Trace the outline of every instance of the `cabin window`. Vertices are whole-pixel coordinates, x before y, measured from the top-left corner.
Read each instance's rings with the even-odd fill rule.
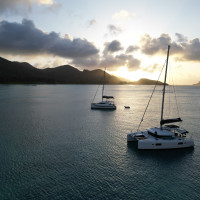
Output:
[[[179,142],[178,145],[182,145],[183,143],[184,142]]]
[[[156,143],[156,146],[161,146],[163,144],[161,143]]]

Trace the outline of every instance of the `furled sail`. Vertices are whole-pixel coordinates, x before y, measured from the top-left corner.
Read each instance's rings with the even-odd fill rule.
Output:
[[[182,122],[182,119],[180,118],[172,118],[174,119],[169,119],[161,120],[160,123],[162,125],[170,123],[178,122]]]
[[[103,96],[103,98],[110,99],[114,99],[114,97],[112,96]]]

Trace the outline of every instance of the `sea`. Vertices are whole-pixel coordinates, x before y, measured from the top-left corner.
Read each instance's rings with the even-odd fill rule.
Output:
[[[175,103],[183,121],[181,125],[189,131],[189,136],[194,139],[195,145],[194,149],[164,150],[138,150],[135,144],[126,142],[127,133],[137,130],[142,118],[144,119],[138,130],[144,130],[150,127],[159,126],[162,90],[160,85],[155,93],[143,118],[143,115],[152,93],[154,86],[118,85],[106,85],[104,94],[114,96],[117,109],[113,111],[91,110],[90,104],[101,100],[101,86],[94,99],[98,86],[94,85],[0,85],[0,200],[42,200],[46,199],[51,200],[90,200],[121,200],[136,199],[145,200],[171,200],[176,199],[187,200],[200,199],[200,86],[176,86],[176,100],[166,100],[165,113],[170,113],[167,105],[171,102]],[[171,92],[167,90],[165,96],[171,96]],[[123,108],[130,105],[130,109]]]

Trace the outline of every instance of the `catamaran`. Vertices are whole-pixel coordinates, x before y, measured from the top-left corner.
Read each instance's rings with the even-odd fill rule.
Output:
[[[177,125],[170,123],[182,122],[182,120],[180,117],[176,118],[168,119],[164,119],[163,116],[165,97],[166,84],[167,72],[170,47],[169,45],[168,47],[166,64],[165,75],[164,84],[163,88],[162,101],[161,114],[160,127],[156,127],[150,128],[144,131],[139,131],[139,127],[138,126],[137,132],[132,132],[127,134],[127,141],[130,142],[137,142],[137,148],[140,149],[176,149],[194,147],[194,142],[192,138],[190,138],[186,137],[189,132],[185,129],[181,128]],[[140,125],[143,120],[144,116],[144,114],[140,123]],[[147,109],[148,108],[146,108],[145,113]]]
[[[104,90],[105,78],[105,74],[106,68],[104,71],[103,85],[102,88],[102,100],[99,102],[95,103],[91,103],[91,109],[95,109],[110,110],[114,110],[116,109],[116,105],[114,103],[114,97],[112,96],[108,96],[104,95]],[[96,94],[95,95],[96,97]]]

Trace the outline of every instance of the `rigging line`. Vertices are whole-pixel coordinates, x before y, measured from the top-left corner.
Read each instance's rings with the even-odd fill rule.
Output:
[[[93,99],[92,102],[93,103],[97,93],[99,88],[101,84],[100,84],[99,84],[95,94]],[[100,80],[100,83],[102,82],[102,77]]]
[[[166,110],[168,110],[168,118],[170,118],[171,114],[171,108],[172,110],[171,105],[171,88],[172,87],[168,86],[168,94],[167,92],[168,96],[167,94],[168,98],[168,107],[170,107]]]
[[[172,75],[173,88],[173,90],[175,98],[177,111],[178,116],[180,116],[179,108],[178,105],[178,100],[176,94],[176,92],[174,82],[173,77]]]
[[[142,123],[147,110],[150,103],[152,97],[157,85],[163,70],[166,62],[166,59],[164,63],[164,64],[160,73],[157,81],[155,85],[149,100],[143,115],[139,125],[137,129],[137,133],[139,129],[141,124]]]
[[[103,100],[104,91],[105,79],[106,67],[105,66],[104,75],[103,81],[102,92],[102,102]]]
[[[172,112],[173,106],[171,106],[171,102],[172,96],[171,94],[172,90],[170,89],[172,89],[170,84],[168,86],[168,94],[167,92],[168,96],[167,94],[168,98],[168,102],[169,100],[168,105],[169,108],[166,110],[168,110],[168,114],[167,112],[168,116],[167,118],[170,118]],[[172,77],[172,71],[170,66],[170,62],[169,60],[168,69],[170,76],[167,77],[171,77]],[[169,78],[168,78],[169,84],[171,80],[170,78]]]

